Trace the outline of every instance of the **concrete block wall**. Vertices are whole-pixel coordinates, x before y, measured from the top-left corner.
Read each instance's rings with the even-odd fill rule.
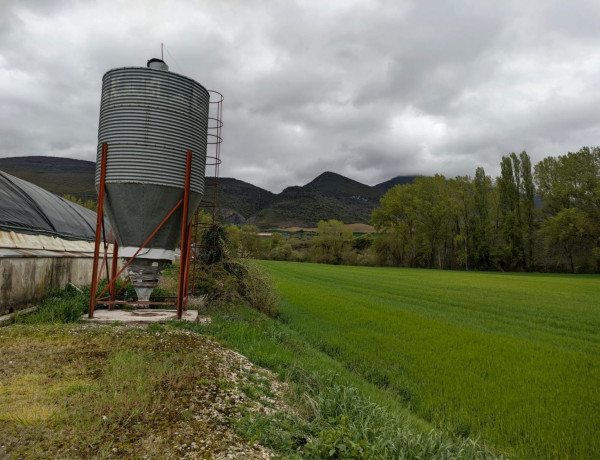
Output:
[[[92,275],[94,243],[84,241],[74,241],[40,235],[33,235],[10,232],[0,231],[0,315],[10,313],[26,308],[43,298],[47,293],[56,288],[63,288],[69,283],[79,286],[90,285]],[[109,255],[112,251],[112,245],[109,245]]]
[[[76,257],[0,257],[0,315],[6,314],[23,309],[41,299],[49,292],[56,288],[63,288],[69,283],[79,286],[90,285],[93,263],[93,258],[87,255]]]

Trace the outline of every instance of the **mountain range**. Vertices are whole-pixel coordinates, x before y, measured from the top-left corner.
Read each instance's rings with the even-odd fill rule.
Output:
[[[337,219],[347,223],[369,223],[371,213],[378,205],[380,199],[389,188],[399,184],[410,183],[417,176],[399,176],[373,186],[366,185],[333,172],[324,172],[306,185],[286,187],[281,193],[276,194],[246,182],[232,178],[218,178],[218,191],[219,213],[230,223],[241,224],[248,223],[256,225],[262,228],[315,227],[320,220]],[[0,170],[33,183],[59,195],[69,194],[85,200],[96,198],[94,183],[95,162],[55,157],[30,156],[24,157],[0,158]]]

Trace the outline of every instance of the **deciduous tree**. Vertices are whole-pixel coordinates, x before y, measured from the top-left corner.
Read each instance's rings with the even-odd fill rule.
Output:
[[[313,239],[313,260],[318,263],[341,264],[343,259],[343,251],[352,241],[353,235],[351,230],[345,228],[342,221],[334,220],[320,221],[318,224],[317,236]]]

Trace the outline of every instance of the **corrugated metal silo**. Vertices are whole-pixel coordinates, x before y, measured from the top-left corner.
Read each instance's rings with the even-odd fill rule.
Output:
[[[202,85],[187,77],[168,71],[168,67],[161,60],[152,59],[147,68],[133,67],[119,68],[108,71],[103,78],[96,169],[96,189],[99,185],[102,144],[108,142],[105,188],[105,210],[115,232],[120,247],[119,256],[131,257],[183,196],[185,183],[186,151],[192,150],[191,190],[188,222],[202,198],[204,187],[207,130],[209,107],[209,93]],[[157,280],[161,269],[171,261],[181,233],[182,206],[176,212],[128,267],[129,273],[140,300],[146,300]]]

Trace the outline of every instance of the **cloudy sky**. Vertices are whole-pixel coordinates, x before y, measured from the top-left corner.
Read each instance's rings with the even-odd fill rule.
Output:
[[[533,161],[600,143],[600,3],[596,1],[508,0],[398,1],[354,0],[279,1],[273,0],[168,1],[132,0],[73,1],[69,0],[0,0],[0,157],[43,155],[95,160],[102,74],[114,67],[145,65],[148,58],[160,56],[160,43],[165,43],[165,58],[171,69],[225,95],[221,176],[241,179],[277,192],[287,185],[304,185],[326,169],[372,185],[399,175],[418,174],[473,175],[477,166],[483,166],[488,174],[497,176],[501,155],[527,150]]]

